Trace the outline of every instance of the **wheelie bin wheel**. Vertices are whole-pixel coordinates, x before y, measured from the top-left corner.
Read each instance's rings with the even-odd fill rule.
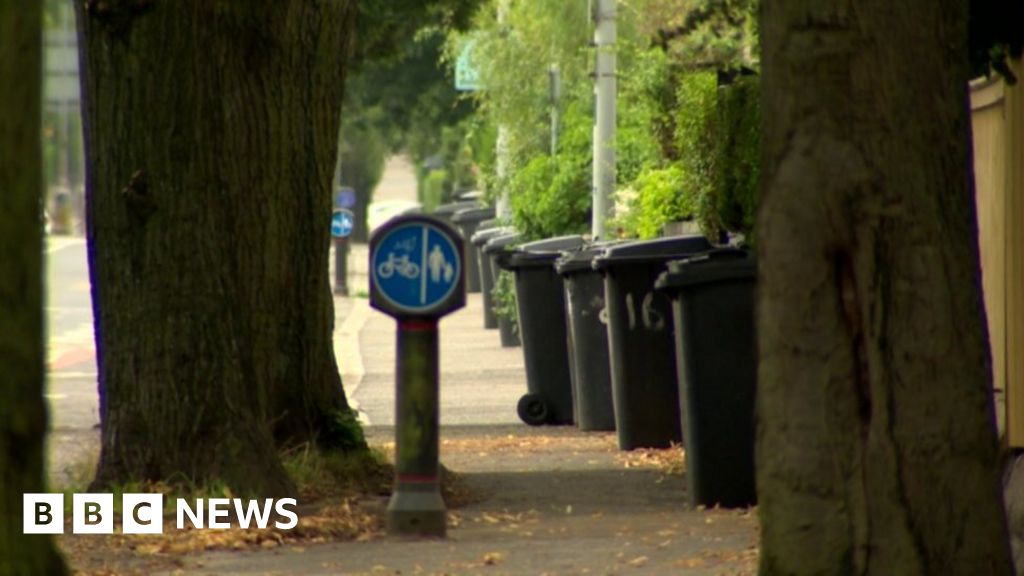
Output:
[[[550,416],[550,411],[548,405],[540,395],[531,393],[522,396],[517,405],[517,411],[518,415],[523,422],[531,426],[539,426],[547,423]]]

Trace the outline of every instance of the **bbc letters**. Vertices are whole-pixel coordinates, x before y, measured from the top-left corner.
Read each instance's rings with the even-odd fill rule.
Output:
[[[188,500],[180,498],[175,501],[175,529],[229,529],[233,523],[240,527],[265,529],[269,526],[283,530],[290,530],[297,526],[296,500],[292,498],[246,500],[235,498],[216,498]],[[113,494],[73,494],[71,504],[72,534],[113,534],[115,529],[115,516],[121,517],[121,532],[125,534],[162,534],[166,520],[164,516],[164,494],[122,494],[121,499],[121,512],[117,512]],[[62,534],[65,530],[65,495],[49,493],[31,493],[23,495],[23,531],[27,534]]]

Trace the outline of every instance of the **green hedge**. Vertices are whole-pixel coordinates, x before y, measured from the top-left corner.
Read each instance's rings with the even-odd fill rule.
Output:
[[[760,133],[759,80],[755,75],[738,78],[734,83],[719,89],[717,112],[716,162],[712,189],[714,193],[714,205],[719,225],[726,230],[743,233],[749,237],[753,237],[759,183]]]
[[[717,165],[715,132],[716,128],[717,77],[714,72],[703,71],[686,73],[679,79],[677,92],[676,141],[680,157],[679,163],[684,174],[687,190],[679,191],[695,198],[696,215],[705,231],[712,235],[718,228],[713,199],[713,175]]]
[[[679,159],[664,166],[648,166],[633,180],[624,196],[626,211],[616,223],[625,235],[646,238],[658,236],[666,223],[697,218],[706,234],[714,237],[722,230],[742,233],[752,239],[759,181],[760,113],[759,108],[759,85],[757,76],[743,76],[730,85],[719,87],[716,72],[684,72],[678,79],[674,105],[675,143]]]

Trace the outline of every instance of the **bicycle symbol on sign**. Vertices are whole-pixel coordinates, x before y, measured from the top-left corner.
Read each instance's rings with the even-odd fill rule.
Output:
[[[415,262],[410,262],[408,254],[396,257],[394,251],[388,254],[388,259],[378,265],[377,272],[380,278],[384,279],[391,278],[395,272],[408,279],[414,279],[418,277],[420,272],[419,266]]]

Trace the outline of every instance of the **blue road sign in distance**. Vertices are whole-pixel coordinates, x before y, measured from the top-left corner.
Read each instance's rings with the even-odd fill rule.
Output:
[[[349,236],[352,232],[354,225],[354,214],[350,211],[346,209],[335,209],[333,213],[331,225],[331,233],[333,237],[342,238]]]
[[[381,296],[390,304],[401,311],[412,313],[426,312],[445,302],[458,286],[461,272],[461,253],[447,233],[429,221],[415,220],[391,229],[377,244],[370,263],[375,284]]]
[[[356,204],[356,194],[354,189],[350,187],[341,187],[336,191],[335,198],[335,207],[337,208],[352,209]]]

